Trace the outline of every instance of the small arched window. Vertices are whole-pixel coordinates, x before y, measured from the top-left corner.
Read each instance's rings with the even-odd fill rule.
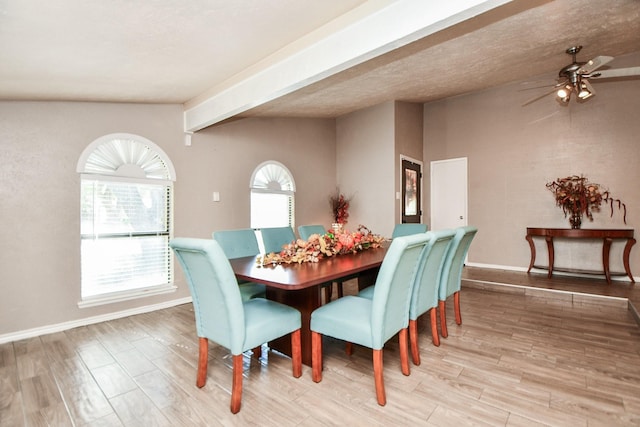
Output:
[[[96,140],[84,150],[78,162],[77,170],[81,175],[81,306],[85,306],[130,298],[134,296],[155,294],[173,289],[171,254],[168,244],[172,233],[172,201],[175,172],[169,159],[157,145],[145,138],[130,134],[110,134]]]
[[[294,218],[295,214],[294,207],[295,183],[291,173],[283,164],[273,161],[268,161],[261,164],[255,169],[250,181],[251,195],[251,228],[257,228],[289,226],[294,227]]]

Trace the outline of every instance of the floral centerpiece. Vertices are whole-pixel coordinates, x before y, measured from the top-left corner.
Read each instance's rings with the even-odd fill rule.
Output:
[[[257,263],[261,265],[278,264],[287,263],[318,262],[324,258],[350,253],[354,253],[371,248],[379,248],[385,239],[379,235],[372,233],[368,228],[363,225],[359,225],[357,231],[353,232],[343,231],[339,233],[335,233],[331,231],[323,235],[317,234],[312,234],[307,240],[299,239],[283,246],[282,250],[278,253],[270,253],[262,257],[257,257]]]
[[[570,214],[570,223],[574,230],[581,227],[582,216],[586,216],[590,221],[593,221],[593,211],[599,211],[602,203],[608,203],[611,207],[611,217],[613,214],[613,206],[616,202],[619,209],[624,209],[623,220],[626,225],[626,205],[618,199],[613,199],[610,195],[609,191],[601,191],[599,184],[589,182],[587,178],[582,176],[573,175],[547,183],[546,186],[554,195],[557,206],[562,207],[565,217]]]

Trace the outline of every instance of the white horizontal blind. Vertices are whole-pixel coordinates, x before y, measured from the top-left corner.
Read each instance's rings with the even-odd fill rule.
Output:
[[[170,250],[168,244],[170,236],[170,212],[172,189],[171,185],[164,182],[158,184],[152,183],[131,182],[99,176],[92,178],[87,175],[83,175],[81,186],[81,241],[82,295],[83,299],[102,294],[146,288],[170,283],[171,279]]]
[[[292,203],[291,196],[284,194],[280,194],[251,192],[251,228],[258,228],[293,226],[291,205]]]

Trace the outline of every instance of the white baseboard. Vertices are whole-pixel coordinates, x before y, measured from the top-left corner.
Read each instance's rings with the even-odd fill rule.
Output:
[[[465,263],[466,266],[490,269],[495,269],[513,271],[526,272],[529,268],[521,267],[507,266],[490,264],[476,263]],[[596,274],[586,274],[566,272],[558,271],[554,270],[553,275],[586,278],[598,278],[605,279],[604,274],[600,275]],[[613,281],[630,282],[630,279],[626,276],[612,276],[611,279]],[[538,273],[546,273],[549,271],[545,269],[533,268],[531,272]],[[634,281],[639,282],[640,278],[634,276]]]
[[[121,311],[95,316],[75,320],[21,331],[0,335],[0,344],[58,332],[74,328],[135,315],[150,312],[175,306],[192,302],[191,296],[183,298]]]

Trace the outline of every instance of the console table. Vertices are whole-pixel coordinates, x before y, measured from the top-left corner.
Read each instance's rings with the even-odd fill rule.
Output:
[[[549,262],[548,271],[548,277],[551,278],[554,266],[554,246],[553,241],[554,237],[574,239],[603,239],[602,259],[604,274],[608,283],[611,284],[611,273],[609,269],[609,256],[611,244],[614,239],[626,239],[626,243],[623,254],[623,262],[626,274],[634,284],[634,279],[630,269],[629,261],[629,257],[632,246],[636,243],[633,229],[573,229],[551,228],[527,228],[526,239],[529,243],[531,251],[531,257],[528,274],[533,267],[540,268],[546,268],[535,266],[536,252],[533,240],[533,237],[544,237],[547,244]]]

